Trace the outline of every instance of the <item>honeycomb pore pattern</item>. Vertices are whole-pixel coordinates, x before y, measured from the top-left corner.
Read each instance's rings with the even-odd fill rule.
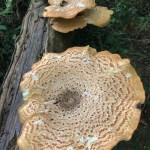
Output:
[[[95,49],[85,46],[87,47],[73,47],[60,54],[50,53],[45,54],[41,60],[32,66],[32,70],[24,75],[24,79],[21,83],[21,90],[25,101],[19,110],[20,121],[23,123],[22,132],[18,139],[18,143],[20,150],[111,150],[120,140],[129,140],[137,127],[140,117],[141,111],[137,106],[144,102],[145,96],[142,83],[128,59],[121,59],[119,55],[104,51],[97,53]]]

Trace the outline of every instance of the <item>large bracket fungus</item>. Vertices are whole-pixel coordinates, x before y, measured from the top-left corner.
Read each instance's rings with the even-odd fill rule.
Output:
[[[33,65],[32,70],[24,75],[24,79],[21,83],[21,90],[24,96],[25,102],[19,111],[19,115],[22,123],[23,123],[22,133],[18,139],[18,143],[20,150],[111,150],[120,140],[129,140],[131,137],[139,122],[141,111],[137,106],[145,101],[145,95],[141,81],[128,59],[122,59],[118,54],[112,54],[108,51],[96,52],[96,50],[88,46],[86,47],[76,47],[70,48],[66,51],[60,54],[50,53],[45,54],[40,61]]]

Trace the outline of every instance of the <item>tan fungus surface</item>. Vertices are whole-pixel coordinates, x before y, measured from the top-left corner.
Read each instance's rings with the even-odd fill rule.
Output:
[[[96,50],[87,46],[88,47],[76,47],[70,48],[66,51],[60,54],[50,53],[45,54],[40,61],[33,65],[32,70],[24,75],[24,79],[21,83],[21,89],[25,101],[23,105],[19,110],[19,114],[21,121],[23,124],[22,133],[18,139],[18,143],[20,150],[111,150],[120,140],[129,140],[131,137],[139,122],[141,111],[137,106],[139,104],[144,102],[145,96],[142,83],[128,59],[121,59],[119,55],[111,53],[107,51],[99,52],[97,54]]]
[[[91,9],[85,11],[78,15],[74,18],[70,19],[56,18],[52,18],[51,23],[53,29],[60,32],[65,33],[72,31],[76,29],[85,27],[88,24],[92,24],[100,27],[104,27],[105,26],[110,22],[111,16],[113,13],[113,11],[108,9],[107,7],[96,6]]]
[[[49,0],[49,2],[51,5],[45,8],[45,12],[44,10],[43,15],[45,17],[55,17],[53,18],[59,17],[68,19],[71,18],[75,17],[78,13],[84,10],[89,9],[95,6],[95,0],[60,0],[62,1],[58,0],[59,1],[53,0]]]
[[[61,5],[63,2],[63,0],[48,0],[48,3],[51,5]],[[65,1],[64,0],[64,2],[65,2]]]

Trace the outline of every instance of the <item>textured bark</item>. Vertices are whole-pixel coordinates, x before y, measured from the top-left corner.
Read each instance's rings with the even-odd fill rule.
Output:
[[[24,19],[21,33],[18,38],[16,44],[16,50],[13,57],[12,62],[8,71],[5,79],[1,89],[0,110],[0,150],[17,150],[18,148],[16,144],[16,140],[18,135],[20,134],[21,126],[18,115],[17,111],[19,107],[23,102],[19,87],[23,74],[30,70],[33,63],[40,59],[43,53],[48,51],[53,52],[60,52],[64,51],[68,47],[72,46],[73,34],[63,34],[56,32],[49,27],[48,23],[49,21],[42,17],[42,13],[45,6],[44,2],[41,0],[31,2],[28,10],[26,15]]]

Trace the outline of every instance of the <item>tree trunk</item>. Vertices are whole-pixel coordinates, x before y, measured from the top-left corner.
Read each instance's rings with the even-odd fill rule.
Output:
[[[6,76],[3,84],[1,88],[0,111],[0,150],[17,150],[18,148],[16,144],[17,137],[20,133],[21,125],[19,121],[18,113],[18,109],[23,102],[22,96],[20,92],[19,87],[23,74],[30,70],[32,65],[38,60],[39,60],[44,52],[61,52],[73,45],[72,44],[73,38],[73,34],[63,34],[53,31],[49,25],[49,20],[42,17],[42,13],[46,4],[41,0],[35,1],[35,0],[30,3],[30,5],[26,15],[24,19],[21,33],[18,38],[16,44],[16,50],[13,57],[12,62]]]

